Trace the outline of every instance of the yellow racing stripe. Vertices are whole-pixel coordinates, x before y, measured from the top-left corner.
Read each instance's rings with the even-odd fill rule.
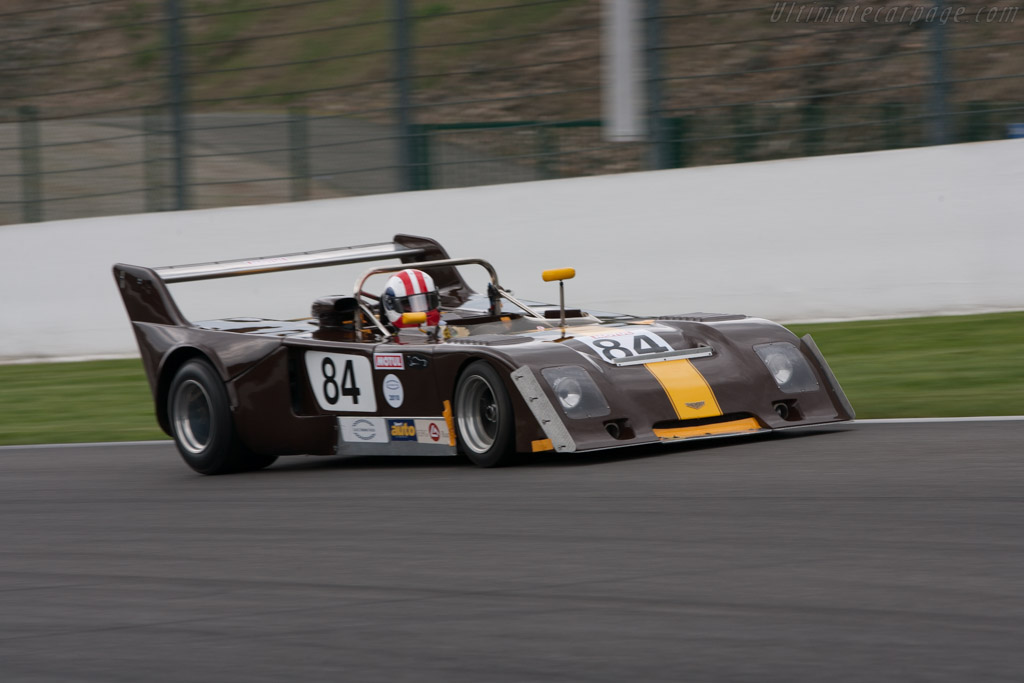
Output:
[[[664,389],[674,408],[678,419],[683,420],[721,416],[722,412],[712,391],[706,380],[693,365],[689,359],[644,364],[646,368],[658,381]]]

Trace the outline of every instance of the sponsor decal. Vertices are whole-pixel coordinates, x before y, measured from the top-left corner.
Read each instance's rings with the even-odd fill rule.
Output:
[[[416,354],[406,354],[405,359],[406,366],[410,369],[424,369],[428,367],[430,362],[427,356]]]
[[[403,354],[399,353],[374,353],[373,358],[374,368],[378,370],[405,370],[405,364]]]
[[[413,420],[388,420],[388,428],[391,441],[417,441],[417,431]]]
[[[378,430],[372,422],[364,419],[353,421],[352,426],[352,432],[358,440],[367,441],[371,441],[376,437]]]
[[[443,445],[450,445],[450,434],[448,426],[444,418],[438,418],[436,419],[419,419],[415,420],[415,429],[416,441],[420,443]]]
[[[382,381],[382,392],[387,403],[393,408],[398,408],[404,403],[404,388],[400,379],[395,374],[387,374]]]
[[[389,439],[385,420],[381,418],[359,418],[340,417],[339,421],[343,441],[354,443],[387,443]]]

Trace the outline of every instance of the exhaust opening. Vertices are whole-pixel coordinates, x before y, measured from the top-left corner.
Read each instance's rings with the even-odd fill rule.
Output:
[[[609,435],[616,440],[624,440],[633,439],[635,435],[628,419],[620,419],[605,422],[604,426]]]
[[[788,399],[786,400],[773,402],[772,406],[777,415],[784,421],[793,422],[802,420],[803,416],[795,399]]]

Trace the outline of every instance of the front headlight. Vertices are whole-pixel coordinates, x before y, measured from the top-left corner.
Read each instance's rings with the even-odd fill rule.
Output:
[[[818,384],[813,372],[806,360],[797,348],[789,342],[776,342],[765,344],[755,345],[754,349],[766,367],[781,390],[787,393],[794,393],[812,391],[818,389]]]
[[[567,410],[571,410],[577,407],[582,399],[582,389],[577,380],[570,377],[563,376],[555,380],[552,387],[562,406]]]
[[[791,362],[785,354],[777,352],[772,352],[765,355],[762,359],[779,386],[786,384],[792,378],[793,372],[793,367]]]
[[[610,412],[610,408],[600,390],[588,372],[582,366],[560,366],[542,370],[541,373],[553,391],[567,417],[576,419],[607,416]]]

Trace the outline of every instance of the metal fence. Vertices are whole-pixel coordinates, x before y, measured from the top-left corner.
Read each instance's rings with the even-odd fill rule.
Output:
[[[647,134],[641,141],[613,142],[602,124],[602,21],[610,4],[629,0],[445,0],[45,0],[6,0],[0,12],[0,223],[285,201],[875,150],[1006,137],[1024,117],[1020,88],[1024,53],[1015,6],[980,3],[775,3],[754,5],[710,0],[635,0]]]

